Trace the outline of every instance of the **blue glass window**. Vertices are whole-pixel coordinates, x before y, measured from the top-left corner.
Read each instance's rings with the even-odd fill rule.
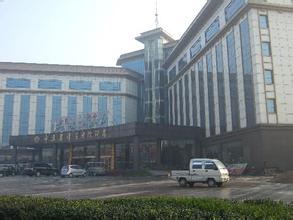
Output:
[[[143,59],[141,60],[136,60],[127,62],[122,64],[122,67],[128,69],[132,70],[139,73],[144,74],[145,68],[144,61]]]
[[[229,21],[241,8],[245,3],[245,0],[231,0],[230,4],[225,8],[225,13],[226,21]]]
[[[38,83],[38,88],[41,89],[61,89],[62,87],[62,82],[59,80],[39,80]]]
[[[68,117],[72,119],[75,119],[77,114],[77,97],[73,96],[69,96],[68,99]]]
[[[100,96],[98,99],[98,112],[100,119],[100,125],[103,126],[107,126],[108,124],[108,116],[107,101],[107,97],[105,96]]]
[[[274,84],[273,83],[273,75],[272,70],[265,70],[264,74],[265,76],[265,84],[268,85]]]
[[[2,139],[2,143],[5,144],[9,144],[9,137],[11,134],[12,130],[13,114],[14,96],[15,95],[5,95],[4,100],[4,105],[3,122]]]
[[[196,56],[200,51],[202,47],[201,44],[201,38],[199,38],[192,46],[190,49],[190,57],[192,58]]]
[[[190,95],[189,90],[189,76],[187,74],[184,76],[184,80],[185,94],[185,104],[186,108],[185,111],[186,109],[185,115],[186,113],[186,125],[189,126],[190,126],[190,106],[189,99]]]
[[[199,98],[200,106],[199,104],[200,110],[200,126],[201,128],[205,128],[205,119],[206,121],[205,114],[205,98],[204,81],[203,63],[203,62],[202,58],[198,63],[198,68],[199,86]]]
[[[252,72],[251,48],[250,45],[250,33],[248,19],[246,18],[245,20],[240,23],[240,29],[241,45],[243,69],[243,77],[245,101],[246,115],[247,127],[251,127],[255,125],[256,122],[255,117],[255,113],[254,92],[254,88]]]
[[[252,74],[252,63],[251,59],[250,40],[250,33],[249,28],[248,19],[246,19],[240,23],[240,31],[241,41],[242,55],[243,69],[243,73],[246,74]]]
[[[268,99],[267,102],[267,109],[268,113],[276,113],[276,106],[275,99]]]
[[[121,91],[121,83],[119,82],[104,81],[99,83],[100,89],[102,91]]]
[[[218,16],[205,32],[205,36],[206,42],[207,42],[212,39],[215,35],[220,29],[220,25],[219,18]]]
[[[36,116],[35,133],[38,134],[44,133],[45,129],[45,124],[46,106],[46,96],[37,96]]]
[[[113,97],[113,124],[115,125],[122,124],[122,98],[120,97]]]
[[[223,133],[226,131],[226,109],[225,104],[226,106],[225,89],[224,75],[223,62],[223,50],[222,43],[216,45],[216,52],[217,74],[218,88],[219,110],[220,128],[220,132]]]
[[[174,66],[169,72],[169,82],[175,79],[176,75],[176,66]]]
[[[212,58],[212,54],[210,53],[206,55],[207,74],[208,93],[209,112],[209,120],[210,132],[211,136],[215,134],[215,117],[214,98],[214,92],[213,73],[213,69]]]
[[[9,88],[30,88],[31,84],[30,80],[26,79],[21,79],[11,78],[7,78],[6,83],[6,87]]]
[[[262,42],[262,50],[263,56],[269,57],[270,55],[271,57],[271,52],[270,43],[268,42]]]
[[[92,88],[92,82],[88,81],[70,81],[69,84],[69,88],[73,90],[91,90]]]
[[[178,65],[178,71],[180,71],[186,66],[187,62],[187,54],[186,54],[179,60]]]
[[[83,98],[83,113],[88,113],[92,112],[92,97],[86,96],[84,97]]]
[[[53,96],[52,103],[52,131],[54,131],[55,125],[61,117],[61,106],[62,101],[61,96]]]
[[[28,95],[22,95],[21,98],[20,106],[20,110],[19,133],[21,135],[27,135],[28,133],[29,121],[30,103],[30,96]]]
[[[228,63],[229,74],[230,94],[231,105],[232,121],[232,129],[234,130],[239,129],[240,125],[240,116],[239,107],[238,82],[237,69],[236,58],[235,45],[234,32],[232,31],[226,38],[227,43]]]
[[[268,17],[265,15],[260,15],[259,19],[260,23],[260,28],[263,29],[267,29],[269,26],[268,21]]]

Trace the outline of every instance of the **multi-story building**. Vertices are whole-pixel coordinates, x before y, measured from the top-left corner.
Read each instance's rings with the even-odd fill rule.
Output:
[[[107,116],[97,126],[106,126],[138,121],[147,122],[142,125],[126,125],[105,129],[113,136],[92,137],[92,130],[88,130],[89,138],[82,132],[76,134],[76,146],[94,144],[100,158],[100,149],[105,148],[104,153],[112,162],[119,158],[129,162],[133,157],[137,168],[140,160],[147,164],[159,164],[171,167],[185,164],[190,157],[216,157],[227,163],[245,163],[259,170],[268,167],[277,167],[284,170],[293,168],[293,84],[293,0],[209,0],[179,40],[175,40],[160,27],[143,33],[135,39],[144,44],[144,49],[121,55],[117,62],[123,68],[114,68],[0,63],[1,77],[0,122],[3,116],[3,122],[0,126],[2,143],[7,144],[9,135],[48,133],[52,127],[57,127],[51,122],[62,116],[71,118],[83,112],[100,112]],[[72,145],[71,133],[64,133],[70,135],[64,140],[64,134],[53,131],[49,143],[47,135],[13,137],[12,143],[19,146],[33,145],[38,149],[53,143],[56,149]],[[59,142],[55,138],[56,134],[61,135]],[[144,84],[139,85],[144,76]]]
[[[293,166],[289,155],[293,154],[293,141],[292,137],[293,111],[293,2],[289,0],[210,0],[201,11],[183,35],[170,55],[165,61],[164,66],[168,73],[168,99],[170,124],[177,125],[197,126],[205,129],[207,139],[204,151],[209,156],[219,157],[228,162],[233,162],[245,161],[258,167],[265,166],[276,166],[284,168],[288,168]]]
[[[8,145],[10,135],[17,135],[38,134],[90,128],[97,127],[103,127],[128,123],[137,121],[137,108],[139,101],[138,92],[142,82],[143,76],[135,72],[121,68],[113,67],[102,67],[80,66],[15,63],[0,63],[0,142],[2,146]]]

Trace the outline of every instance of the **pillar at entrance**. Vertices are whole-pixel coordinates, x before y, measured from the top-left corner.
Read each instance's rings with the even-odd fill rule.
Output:
[[[112,144],[111,160],[111,170],[115,170],[116,166],[116,144]]]
[[[139,156],[140,146],[139,138],[138,137],[134,137],[133,142],[134,146],[133,150],[134,156],[133,154],[134,163],[134,167],[132,167],[136,170],[138,170],[140,167],[140,160]]]
[[[56,145],[54,145],[54,149],[52,150],[54,150],[53,155],[54,159],[53,157],[54,163],[54,167],[56,167],[57,169],[58,165],[58,146]]]
[[[156,144],[156,148],[157,146],[156,151],[156,164],[157,168],[161,168],[162,165],[161,160],[161,143],[162,143],[160,139],[157,139]]]
[[[43,151],[42,147],[39,147],[38,152],[38,161],[41,162],[42,162],[43,158]]]

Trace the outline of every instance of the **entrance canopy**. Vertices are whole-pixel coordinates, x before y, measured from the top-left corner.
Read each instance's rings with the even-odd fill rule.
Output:
[[[199,141],[204,137],[204,132],[202,129],[195,127],[175,126],[154,124],[144,123],[140,123],[132,123],[109,127],[92,129],[75,131],[54,133],[32,135],[10,136],[10,140],[9,142],[11,146],[25,147],[42,146],[56,144],[83,144],[86,142],[114,142],[134,137],[172,140],[177,139],[191,139]]]

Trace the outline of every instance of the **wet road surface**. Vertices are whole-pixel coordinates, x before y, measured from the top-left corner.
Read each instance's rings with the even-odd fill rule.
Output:
[[[106,176],[102,177],[61,178],[59,177],[38,177],[17,176],[13,177],[4,177],[0,178],[0,195],[27,195],[51,197],[65,198],[69,199],[102,198],[111,198],[125,196],[145,196],[158,195],[181,196],[206,197],[213,197],[227,199],[243,200],[250,199],[264,199],[269,198],[275,200],[281,200],[285,202],[293,202],[293,184],[275,183],[270,182],[271,177],[244,177],[232,178],[231,181],[220,188],[209,188],[204,184],[197,184],[192,188],[187,187],[183,188],[178,186],[177,182],[171,180],[166,177],[133,177],[129,178],[123,177],[110,177]]]

